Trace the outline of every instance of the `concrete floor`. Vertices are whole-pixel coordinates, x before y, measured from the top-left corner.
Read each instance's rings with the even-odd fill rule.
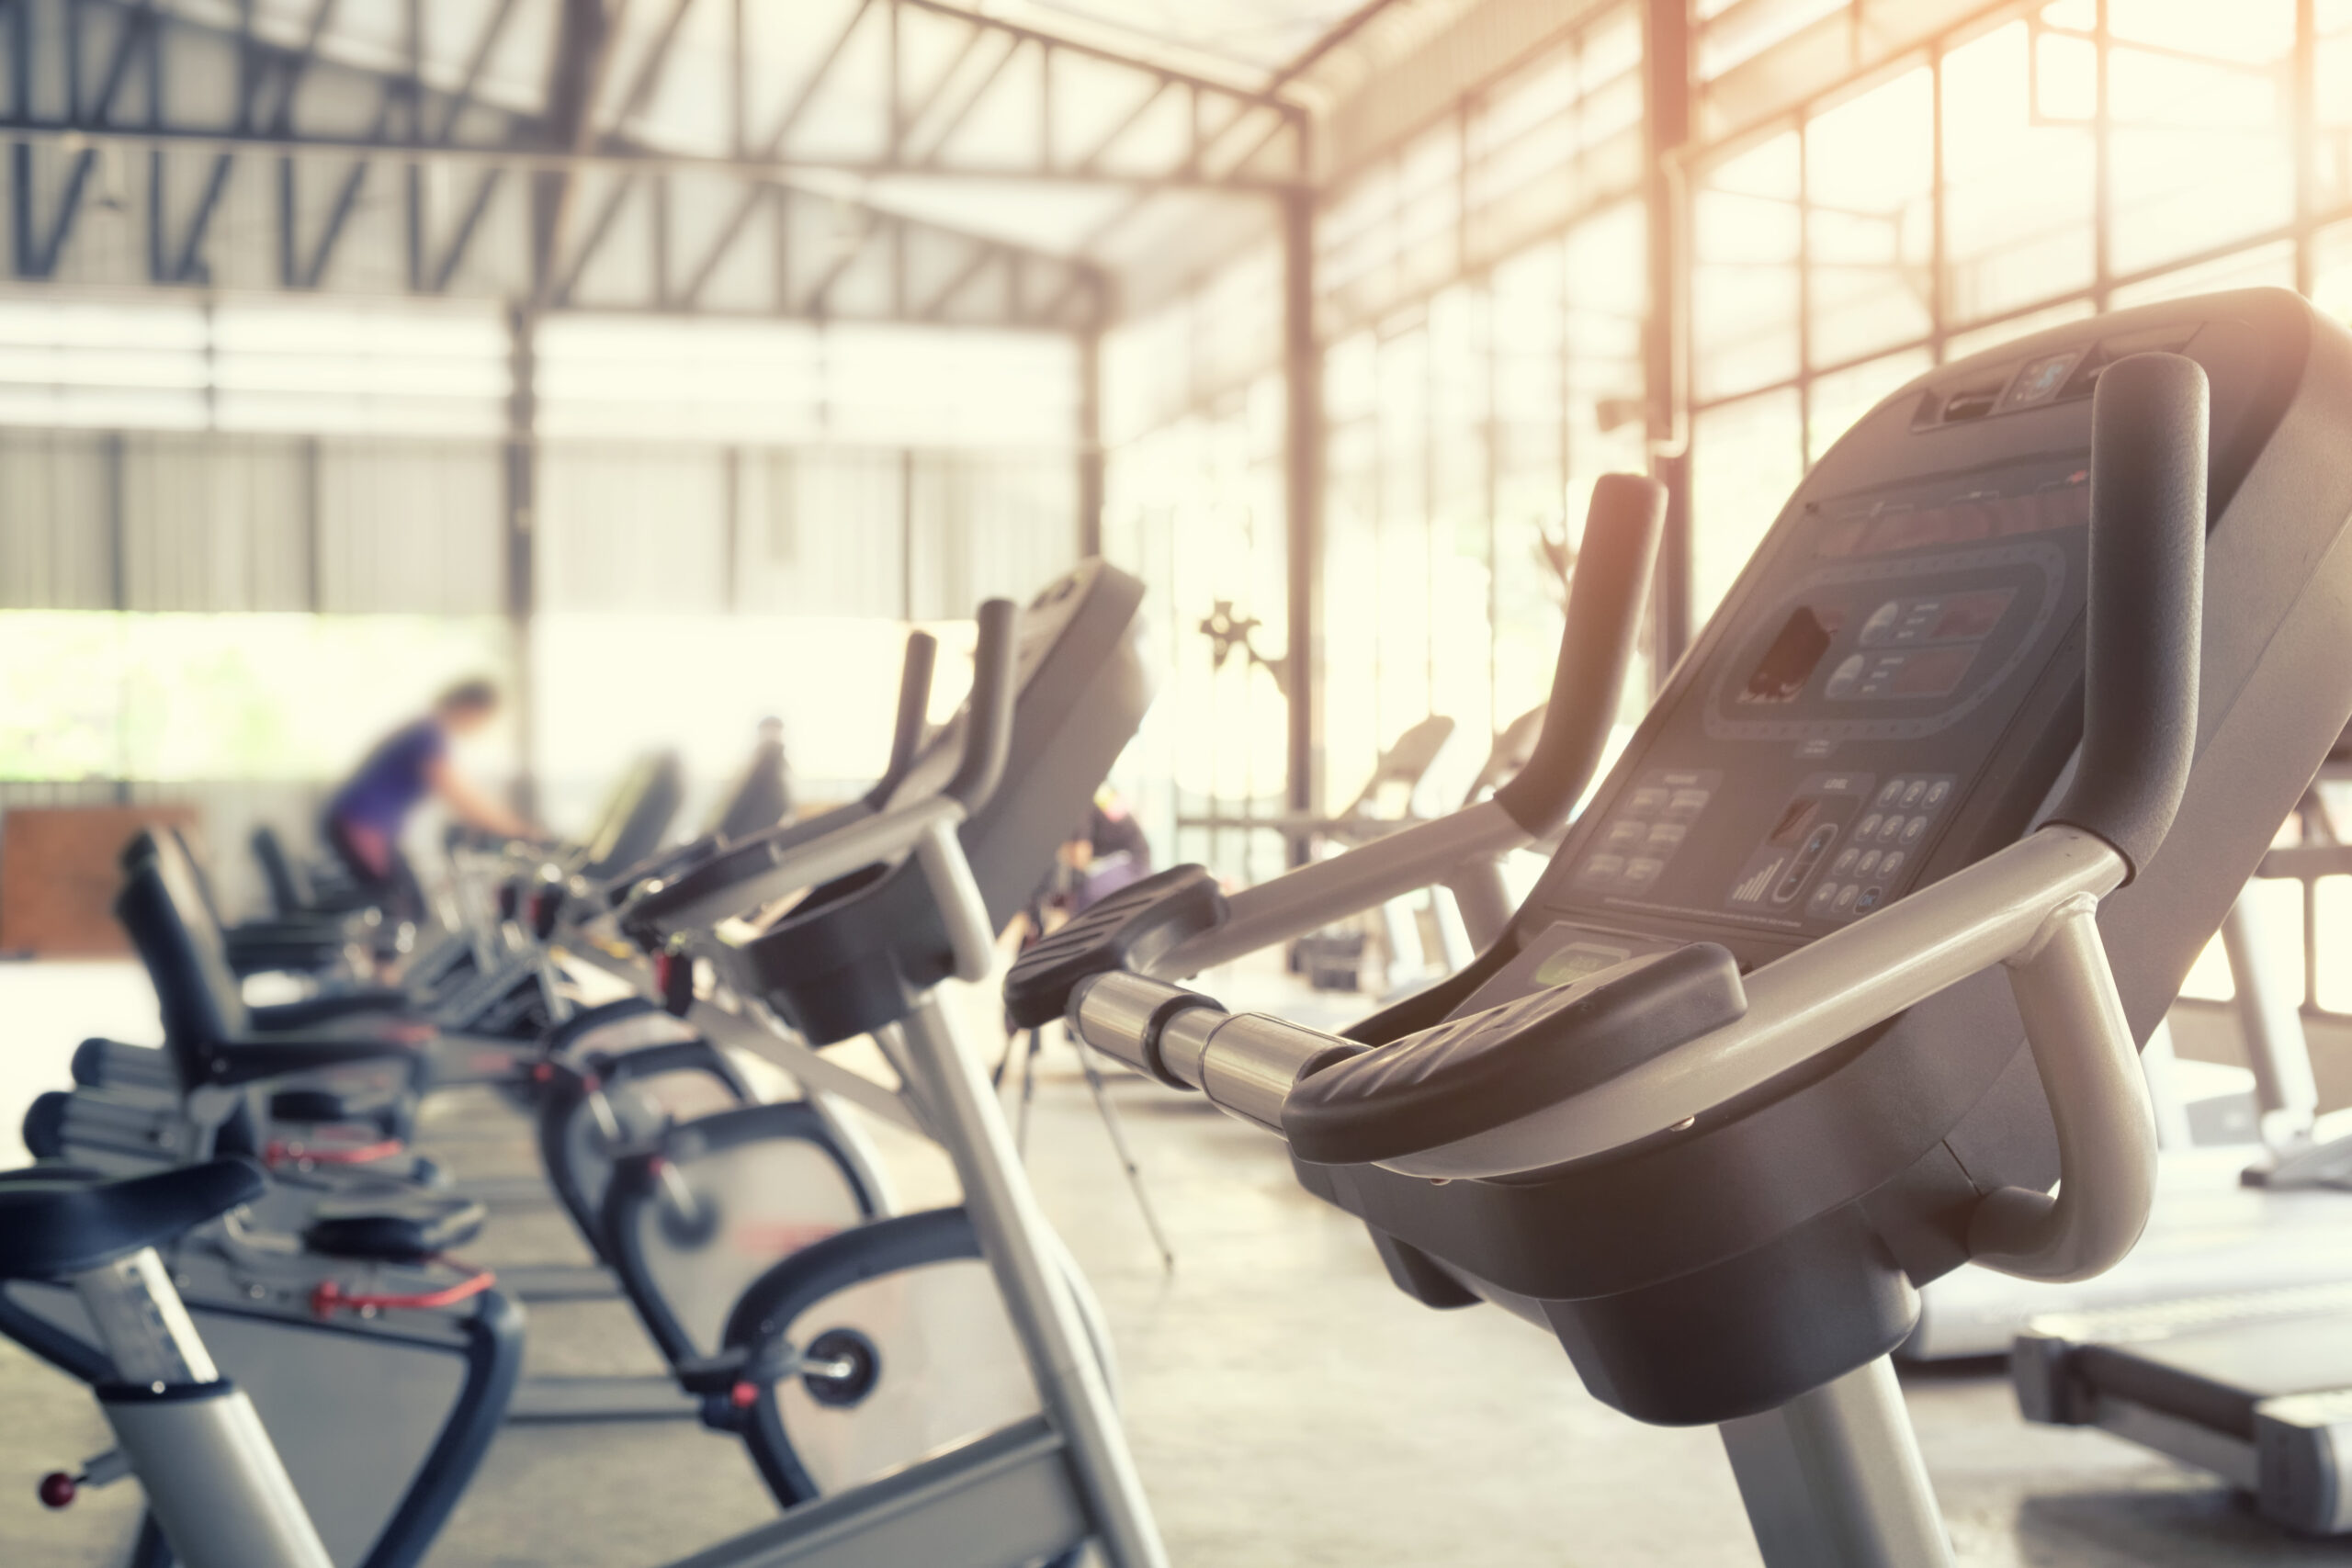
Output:
[[[1363,1568],[1463,1562],[1500,1568],[1661,1564],[1702,1568],[1756,1562],[1726,1463],[1712,1433],[1637,1427],[1587,1396],[1549,1339],[1493,1310],[1432,1314],[1396,1293],[1355,1224],[1299,1192],[1275,1144],[1191,1100],[1125,1077],[1113,1089],[1179,1261],[1163,1273],[1068,1048],[1053,1043],[1040,1075],[1028,1149],[1044,1203],[1099,1290],[1117,1341],[1132,1440],[1176,1563],[1262,1568]],[[2352,1549],[2280,1538],[2217,1483],[2098,1433],[2030,1427],[2017,1417],[1999,1369],[1973,1365],[1909,1379],[1910,1403],[1960,1552],[1969,1568],[2347,1562]],[[763,1488],[731,1443],[685,1425],[506,1429],[430,1561],[433,1568],[649,1568],[773,1517]],[[138,1503],[129,1484],[89,1495],[65,1514],[47,1515],[31,1498],[36,1477],[104,1449],[103,1428],[84,1392],[0,1344],[0,1564],[68,1568],[119,1563]],[[532,1308],[531,1365],[541,1371],[654,1370],[658,1363],[621,1306],[603,1303]],[[526,1169],[517,1129],[483,1103],[457,1100],[435,1111],[435,1150],[463,1172]],[[582,1257],[553,1210],[520,1208],[501,1213],[475,1254],[492,1266]],[[943,1162],[910,1138],[883,1137],[902,1202],[920,1205],[949,1195]]]

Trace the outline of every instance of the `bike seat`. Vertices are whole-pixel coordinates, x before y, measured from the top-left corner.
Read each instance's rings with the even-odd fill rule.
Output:
[[[165,1242],[260,1196],[267,1184],[260,1169],[243,1160],[226,1159],[124,1180],[92,1182],[85,1176],[33,1170],[0,1182],[0,1280],[62,1279]]]
[[[487,1210],[479,1201],[438,1194],[376,1192],[328,1198],[314,1204],[301,1239],[311,1252],[329,1257],[391,1262],[415,1262],[429,1259],[474,1240],[485,1225]]]

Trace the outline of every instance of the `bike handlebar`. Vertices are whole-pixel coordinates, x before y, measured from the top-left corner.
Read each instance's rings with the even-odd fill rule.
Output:
[[[2084,734],[2074,779],[2051,818],[2091,831],[2115,848],[2134,874],[2161,847],[2188,784],[2197,737],[2207,488],[2209,389],[2203,368],[2184,355],[2143,353],[2119,360],[2101,372],[2094,395]]]
[[[1539,738],[1527,763],[1493,797],[1532,837],[1541,838],[1565,820],[1589,782],[1609,738],[1647,600],[1650,579],[1663,528],[1668,492],[1658,482],[1634,474],[1603,474],[1595,485],[1570,592],[1555,678]]]

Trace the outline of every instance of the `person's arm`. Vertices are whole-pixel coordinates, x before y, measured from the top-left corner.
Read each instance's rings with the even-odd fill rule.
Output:
[[[456,817],[474,829],[508,838],[531,839],[542,836],[537,828],[474,786],[458,772],[447,755],[434,757],[426,765],[425,775],[432,791]]]

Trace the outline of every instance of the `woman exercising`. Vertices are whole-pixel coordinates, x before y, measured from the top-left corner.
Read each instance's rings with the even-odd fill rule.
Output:
[[[497,686],[484,678],[464,680],[443,693],[428,715],[399,728],[378,744],[330,800],[325,815],[324,837],[361,886],[401,918],[415,919],[423,913],[423,898],[398,845],[409,818],[428,795],[437,797],[455,818],[485,832],[511,838],[537,837],[535,827],[460,776],[449,758],[450,741],[478,732],[495,716],[501,700]]]

